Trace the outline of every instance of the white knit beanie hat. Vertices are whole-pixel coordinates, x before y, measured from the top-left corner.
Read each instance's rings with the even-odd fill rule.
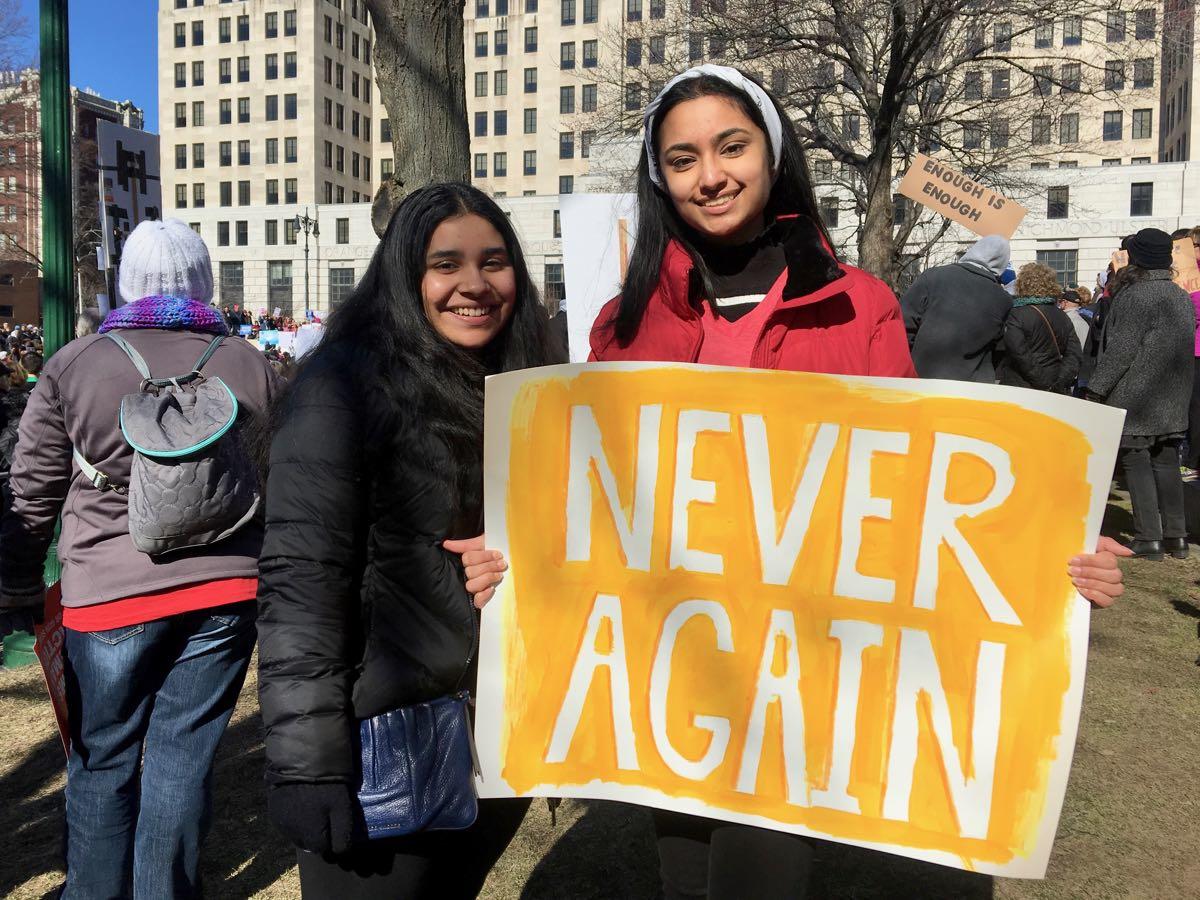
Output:
[[[213,280],[209,252],[202,238],[185,223],[177,219],[142,221],[129,235],[123,246],[119,268],[119,292],[123,303],[131,303],[147,297],[158,296],[186,299],[209,303],[213,295]]]

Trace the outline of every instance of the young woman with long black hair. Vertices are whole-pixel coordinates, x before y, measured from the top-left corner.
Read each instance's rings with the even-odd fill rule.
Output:
[[[883,282],[838,260],[819,217],[802,148],[792,125],[778,104],[757,82],[733,68],[704,64],[673,79],[645,111],[644,149],[638,167],[638,230],[623,291],[601,311],[591,337],[592,359],[688,362],[839,374],[910,377],[915,375],[897,299]],[[806,895],[813,849],[810,842],[794,835],[674,813],[654,811],[664,892],[668,899],[692,897],[796,900]],[[1079,591],[1096,605],[1107,606],[1123,591],[1114,553],[1129,552],[1102,538],[1101,553],[1073,558],[1069,570]],[[480,602],[489,599],[506,563],[497,552],[480,549],[464,554],[469,587]]]
[[[330,320],[325,338],[304,362],[275,413],[266,496],[266,534],[260,566],[260,697],[265,725],[269,817],[298,846],[301,887],[306,898],[473,898],[522,820],[528,801],[481,801],[476,824],[464,830],[432,831],[378,840],[360,841],[358,721],[474,687],[478,626],[458,554],[443,547],[444,540],[470,538],[482,532],[483,386],[485,375],[562,361],[510,222],[493,200],[471,186],[448,184],[418,190],[400,204],[360,284]]]

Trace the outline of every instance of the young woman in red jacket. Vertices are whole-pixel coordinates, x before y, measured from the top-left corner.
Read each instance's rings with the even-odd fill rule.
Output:
[[[639,222],[623,292],[603,309],[591,334],[592,359],[683,362],[872,376],[915,377],[898,302],[885,283],[838,260],[818,216],[801,146],[793,128],[775,100],[756,82],[733,68],[705,64],[675,77],[645,111],[645,144],[638,170]],[[794,835],[655,809],[654,815],[665,898],[801,898],[806,895],[813,850],[810,840]],[[1081,594],[1099,606],[1108,606],[1123,591],[1115,557],[1130,552],[1104,538],[1098,553],[1070,560],[1070,571]],[[479,538],[451,548],[464,552],[468,588],[482,606],[491,596],[507,564]]]

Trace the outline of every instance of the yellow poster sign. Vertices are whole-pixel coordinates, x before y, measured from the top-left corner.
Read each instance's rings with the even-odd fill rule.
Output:
[[[1044,872],[1068,775],[1082,688],[1089,609],[1070,584],[1065,562],[1096,540],[1124,414],[1117,410],[1040,392],[940,381],[891,380],[654,364],[592,364],[508,374],[487,381],[486,476],[487,542],[507,555],[511,573],[484,614],[477,727],[485,796],[571,796],[621,800],[812,835],[996,874],[1038,877]]]

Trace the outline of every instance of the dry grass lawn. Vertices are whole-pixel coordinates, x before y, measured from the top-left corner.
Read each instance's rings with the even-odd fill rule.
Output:
[[[832,844],[822,845],[812,896],[844,898],[1000,898],[1004,900],[1040,900],[1140,898],[1193,900],[1200,896],[1200,592],[1200,558],[1186,561],[1133,562],[1126,565],[1129,592],[1116,609],[1094,616],[1083,714],[1072,774],[1048,878],[1039,882],[992,879]],[[553,828],[544,802],[536,801],[512,846],[490,877],[483,896],[495,900],[527,898],[653,898],[658,890],[649,817],[642,809],[614,804],[566,802]],[[63,867],[61,856],[63,758],[37,668],[0,672],[0,897],[43,898],[60,883]],[[216,822],[206,849],[206,893],[215,898],[298,898],[293,854],[266,822],[262,776],[262,737],[252,673],[219,756],[216,773]],[[1106,530],[1118,536],[1128,527],[1128,512],[1112,504]]]

